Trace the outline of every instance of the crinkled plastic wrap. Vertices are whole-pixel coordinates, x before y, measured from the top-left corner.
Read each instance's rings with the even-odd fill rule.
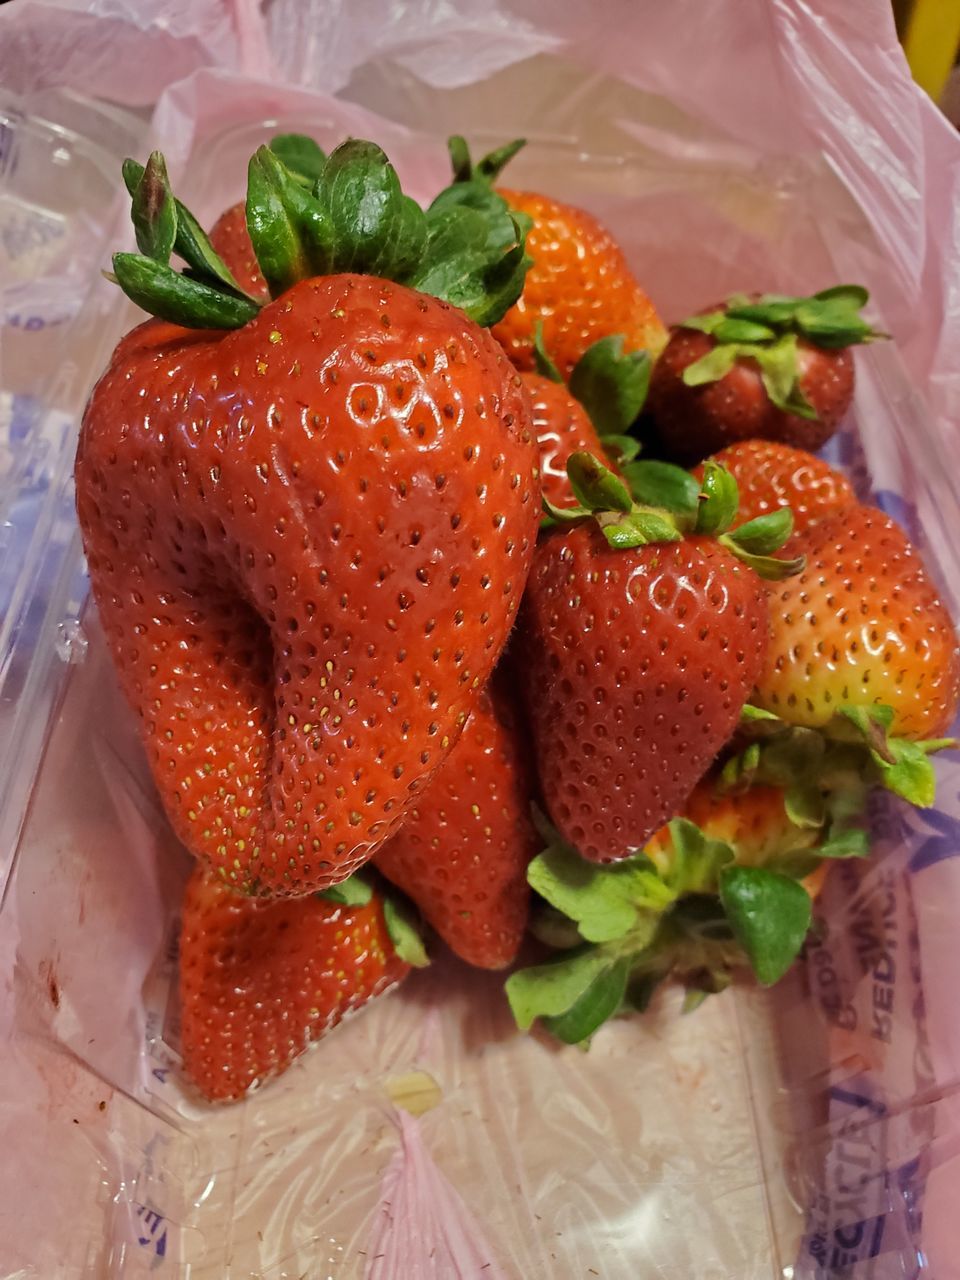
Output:
[[[460,130],[482,145],[522,131],[530,140],[510,179],[587,205],[610,225],[668,319],[742,286],[807,292],[840,278],[864,280],[892,343],[859,351],[856,414],[832,449],[861,489],[897,517],[921,546],[957,616],[960,593],[960,489],[953,464],[960,393],[960,142],[910,83],[882,0],[736,0],[489,6],[454,0],[240,3],[56,4],[25,0],[0,12],[0,84],[19,93],[0,112],[0,253],[3,321],[0,384],[0,989],[0,1277],[154,1276],[446,1280],[561,1278],[948,1280],[960,1272],[960,1035],[955,976],[960,968],[960,765],[948,755],[939,761],[940,808],[915,814],[884,796],[873,815],[877,852],[868,864],[837,867],[819,909],[821,931],[797,969],[772,993],[738,988],[681,1017],[678,997],[665,993],[647,1016],[604,1026],[587,1052],[514,1033],[498,979],[442,960],[316,1046],[282,1078],[233,1108],[204,1107],[180,1082],[175,968],[177,907],[188,861],[168,832],[86,596],[69,483],[75,425],[92,381],[135,312],[98,276],[109,246],[129,239],[116,189],[120,156],[162,146],[182,197],[207,220],[240,193],[252,146],[278,130],[312,131],[327,145],[352,132],[382,142],[413,192],[426,197],[445,179],[444,135]],[[159,101],[151,119],[120,109]]]

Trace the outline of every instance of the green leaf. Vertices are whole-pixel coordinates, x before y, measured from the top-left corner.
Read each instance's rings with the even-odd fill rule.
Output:
[[[794,519],[790,507],[782,507],[777,510],[755,518],[741,525],[729,534],[729,540],[738,548],[751,554],[768,555],[782,547],[793,531]]]
[[[552,845],[531,861],[526,877],[532,888],[553,907],[575,922],[585,941],[600,943],[619,939],[636,930],[645,934],[655,928],[655,915],[667,907],[675,897],[663,884],[647,858],[639,857],[601,865],[590,862],[562,842]]]
[[[709,837],[698,827],[686,818],[674,818],[669,824],[671,846],[668,862],[660,866],[661,874],[665,882],[677,895],[711,893],[716,892],[717,878],[721,868],[733,860],[735,852],[727,842]],[[660,862],[661,855],[653,857],[655,862]]]
[[[725,791],[744,790],[752,784],[761,762],[761,748],[759,742],[753,742],[739,755],[731,756],[723,765],[720,775],[720,788]]]
[[[819,858],[839,859],[851,857],[866,857],[870,852],[868,832],[859,827],[848,826],[830,830],[827,839],[817,846],[815,851]]]
[[[571,374],[569,386],[570,392],[583,405],[601,437],[626,434],[639,415],[646,398],[651,372],[650,357],[645,351],[623,353],[624,337],[619,334],[605,337],[592,344],[577,362]]]
[[[564,524],[573,523],[592,516],[593,512],[587,508],[580,505],[572,505],[568,507],[559,507],[552,503],[546,496],[541,495],[541,505],[546,517],[541,523],[543,527],[548,528],[558,524]]]
[[[798,330],[814,345],[829,349],[837,349],[861,343],[874,335],[873,327],[858,313],[826,303],[809,303],[798,309],[794,322]]]
[[[922,744],[913,742],[907,739],[894,737],[887,740],[887,748],[893,759],[889,761],[875,751],[870,752],[880,772],[881,783],[885,788],[916,806],[925,808],[934,805],[936,794],[936,775],[932,764]]]
[[[530,261],[525,252],[525,232],[517,219],[509,215],[504,202],[500,201],[510,229],[511,248],[494,247],[491,242],[502,238],[502,221],[470,205],[451,200],[440,203],[440,196],[427,213],[427,244],[420,267],[408,282],[414,287],[450,302],[459,307],[480,325],[495,324],[520,296]],[[488,199],[501,200],[493,193],[488,193]]]
[[[769,341],[777,336],[775,330],[767,325],[754,320],[731,316],[728,310],[727,316],[712,329],[712,334],[719,343],[756,343]]]
[[[869,302],[869,292],[861,285],[836,285],[818,292],[812,295],[813,299],[820,302],[828,301],[841,304],[854,311],[862,309]]]
[[[774,722],[779,725],[785,724],[780,717],[766,709],[747,703],[741,709],[740,716],[741,724],[753,725],[757,723]]]
[[[311,273],[310,257],[302,232],[310,221],[310,213],[315,213],[320,240],[332,251],[333,233],[316,204],[268,147],[262,146],[249,161],[246,203],[246,221],[255,254],[271,294],[275,297]]]
[[[531,913],[528,926],[530,934],[539,941],[556,950],[568,950],[582,945],[583,939],[574,921],[552,907],[545,904],[538,904]]]
[[[601,442],[605,453],[610,460],[619,466],[623,465],[637,458],[641,450],[641,442],[633,436],[623,435],[604,435]]]
[[[720,877],[720,898],[734,934],[742,946],[759,981],[766,986],[776,983],[786,972],[800,951],[809,928],[812,914],[810,897],[802,886],[790,878],[762,868],[732,865],[724,869]]]
[[[566,463],[567,474],[575,497],[581,505],[591,511],[609,511],[630,512],[633,505],[631,495],[623,481],[591,454],[585,451],[577,451],[569,456]]]
[[[164,265],[168,264],[176,240],[177,220],[176,204],[170,187],[163,155],[155,150],[150,156],[132,196],[132,218],[138,247],[143,255]]]
[[[683,536],[667,513],[637,508],[628,513],[599,517],[600,527],[609,545],[615,550],[626,550],[655,543],[667,543],[681,541]]]
[[[576,951],[564,954],[541,965],[515,971],[507,980],[505,989],[515,1021],[521,1030],[528,1030],[538,1017],[556,1017],[571,1010],[599,975],[611,967],[616,960],[600,947],[586,946]]]
[[[796,334],[790,332],[768,347],[758,351],[755,356],[759,365],[761,379],[768,397],[775,406],[786,412],[798,412],[806,403],[799,390],[799,366]]]
[[[455,135],[448,138],[447,146],[455,183],[462,183],[470,181],[473,177],[473,169],[469,146],[465,138],[459,135]]]
[[[704,473],[700,488],[699,503],[695,526],[695,533],[711,535],[721,534],[730,527],[736,515],[739,504],[739,494],[736,480],[727,468],[708,459],[704,465]]]
[[[623,957],[601,971],[577,1001],[564,1014],[544,1018],[544,1025],[555,1037],[568,1044],[578,1044],[588,1040],[603,1023],[618,1012],[624,999],[629,971],[629,961]]]
[[[755,555],[742,550],[730,535],[722,535],[719,541],[736,555],[741,562],[766,581],[779,581],[802,572],[806,565],[806,558],[802,555],[788,559],[782,559],[770,556]]]
[[[820,828],[826,820],[826,802],[820,787],[813,781],[803,781],[788,787],[785,793],[784,800],[787,818],[795,825],[804,828]]]
[[[415,968],[422,968],[429,965],[429,960],[419,931],[409,910],[391,897],[385,897],[383,901],[383,911],[386,928],[397,955],[401,960]]]
[[[693,362],[684,369],[682,376],[683,383],[689,387],[695,387],[715,382],[723,378],[733,369],[739,354],[736,345],[721,344],[716,346],[699,359]]]
[[[313,139],[305,135],[291,133],[275,135],[269,144],[271,150],[283,163],[288,170],[311,187],[323,173],[326,160],[325,154]]]
[[[642,460],[624,465],[622,471],[636,501],[644,505],[659,507],[679,515],[691,518],[696,516],[700,489],[698,481],[687,471],[675,465],[657,460]]]
[[[323,891],[319,896],[329,901],[347,906],[364,906],[371,900],[373,893],[371,885],[358,873]]]
[[[475,176],[491,183],[497,179],[505,166],[526,144],[526,140],[522,137],[506,143],[487,154],[478,162],[475,168]]]
[[[506,165],[526,144],[526,140],[521,138],[513,140],[487,154],[475,166],[472,162],[469,146],[463,136],[455,135],[448,138],[447,146],[450,157],[455,184],[472,182],[478,185],[492,186]]]
[[[259,313],[259,305],[252,300],[221,292],[203,283],[194,281],[163,264],[137,254],[118,253],[113,256],[113,267],[117,282],[127,295],[147,312],[172,323],[192,328],[229,329],[241,327]]]
[[[538,318],[534,328],[534,362],[537,373],[558,384],[563,382],[562,375],[546,350],[543,337],[543,320]]]
[[[426,218],[417,204],[403,193],[395,170],[380,147],[371,142],[351,138],[337,147],[328,158],[314,190],[317,201],[328,216],[333,228],[335,251],[334,269],[339,272],[359,272],[403,282],[420,268],[427,240]]]
[[[719,309],[704,314],[692,316],[681,322],[677,327],[712,334],[717,326],[724,321],[728,313],[725,309]]]
[[[732,318],[751,320],[763,325],[776,329],[791,322],[798,306],[802,303],[803,299],[780,295],[766,294],[756,302],[736,303],[728,306],[727,315]]]

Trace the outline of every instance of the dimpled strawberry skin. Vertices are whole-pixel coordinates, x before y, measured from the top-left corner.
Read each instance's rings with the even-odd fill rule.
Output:
[[[833,512],[855,505],[857,501],[852,485],[844,475],[819,458],[807,451],[776,442],[752,439],[729,446],[714,455],[712,460],[728,469],[737,481],[739,492],[738,524],[770,513],[785,505],[790,507],[794,517],[793,539]],[[703,466],[698,466],[692,473],[702,482]],[[785,547],[790,551],[794,544],[792,539]]]
[[[508,966],[515,958],[525,931],[530,896],[526,878],[527,865],[543,846],[530,817],[534,788],[526,746],[512,702],[513,692],[496,675],[470,716],[458,742],[398,833],[377,852],[376,865],[384,875],[412,898],[425,917],[457,955],[472,965],[492,969]]]
[[[816,727],[828,722],[842,702],[858,705],[885,704],[894,708],[893,734],[919,739],[944,735],[955,719],[960,691],[960,658],[953,624],[918,555],[894,520],[871,507],[853,507],[827,518],[800,540],[797,548],[807,556],[806,570],[794,578],[769,585],[771,637],[765,669],[757,691],[757,702],[793,723]]]
[[[390,834],[454,742],[509,633],[528,572],[539,516],[538,458],[526,394],[498,345],[460,312],[441,302],[371,277],[335,276],[299,283],[243,328],[222,336],[149,321],[122,340],[85,413],[76,469],[77,503],[94,593],[122,685],[135,710],[162,799],[178,837],[231,883],[248,892],[306,893],[345,878]]]
[[[514,210],[527,214],[534,220],[525,245],[533,261],[520,299],[492,330],[518,368],[533,370],[535,322],[542,319],[544,345],[565,379],[588,347],[601,338],[614,334],[624,334],[626,350],[658,348],[666,337],[655,308],[633,276],[622,250],[607,230],[593,217],[584,211],[536,193],[501,190],[501,194]]]
[[[538,548],[521,616],[520,656],[525,665],[523,687],[535,743],[541,789],[551,817],[563,836],[591,860],[605,861],[628,856],[677,813],[737,724],[740,712],[762,668],[766,641],[765,595],[758,577],[712,540],[698,538],[623,551],[611,549],[596,526],[587,523],[565,533],[552,533]]]
[[[585,450],[608,465],[602,442],[584,408],[570,393],[564,385],[542,376],[528,373],[521,376],[530,395],[533,425],[540,447],[541,482],[543,495],[556,506],[571,506],[577,504],[566,471],[566,461],[572,453]]]
[[[185,890],[180,947],[181,1037],[184,1071],[210,1101],[241,1098],[251,1086],[283,1071],[309,1045],[337,1025],[343,1018],[400,981],[410,968],[397,957],[388,936],[378,898],[361,907],[341,907],[315,896],[297,900],[247,899],[226,888],[218,879],[197,867]]]

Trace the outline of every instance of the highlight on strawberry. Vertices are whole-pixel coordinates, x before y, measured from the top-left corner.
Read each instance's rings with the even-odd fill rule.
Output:
[[[832,435],[852,403],[855,381],[852,347],[884,338],[860,313],[870,296],[860,285],[837,285],[805,298],[776,295],[736,295],[720,306],[676,324],[653,370],[648,405],[659,446],[670,460],[688,466],[738,441],[754,438],[772,440],[810,450],[820,448]]]

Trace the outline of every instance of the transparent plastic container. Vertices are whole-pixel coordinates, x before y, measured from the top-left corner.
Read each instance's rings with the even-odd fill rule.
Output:
[[[64,229],[64,254],[41,269],[59,281],[65,260],[81,282],[79,311],[29,360],[4,338],[3,395],[30,398],[30,426],[6,429],[0,538],[0,851],[5,879],[0,946],[10,983],[0,1013],[9,1041],[0,1062],[0,1119],[11,1158],[0,1171],[0,1278],[179,1276],[401,1280],[508,1277],[703,1280],[948,1278],[941,1230],[939,1270],[931,1271],[920,1206],[958,1193],[960,1078],[949,1010],[931,999],[922,977],[946,950],[957,896],[914,892],[957,849],[959,768],[940,763],[942,812],[914,816],[885,801],[876,810],[877,854],[868,865],[838,868],[824,896],[820,940],[774,993],[739,987],[680,1017],[678,993],[663,994],[647,1016],[608,1024],[587,1053],[514,1032],[498,978],[443,959],[312,1049],[281,1079],[229,1109],[203,1106],[178,1077],[175,919],[188,860],[169,833],[87,598],[70,481],[75,430],[90,385],[137,313],[98,273],[120,242],[119,150],[8,112],[0,139],[29,155],[0,196]],[[866,222],[817,159],[707,164],[680,144],[668,155],[613,122],[629,117],[684,137],[685,122],[656,102],[609,84],[578,135],[571,127],[536,136],[511,167],[510,184],[550,190],[601,214],[669,319],[755,280],[772,289],[804,293],[883,262]],[[958,612],[960,489],[893,345],[858,352],[857,411],[832,450],[860,487],[906,523]],[[483,117],[475,145],[502,140],[522,106],[519,81],[508,71],[474,90],[429,93],[390,71],[349,91],[415,131],[383,125],[384,140],[415,193],[425,197],[444,177],[443,136]],[[176,182],[178,193],[207,223],[241,191],[247,156],[276,131],[312,132],[324,146],[340,141],[351,108],[342,104],[199,130]],[[84,175],[78,191],[57,182],[58,147]],[[417,1118],[392,1101],[412,1092],[432,1105]],[[578,101],[567,72],[562,92]]]

